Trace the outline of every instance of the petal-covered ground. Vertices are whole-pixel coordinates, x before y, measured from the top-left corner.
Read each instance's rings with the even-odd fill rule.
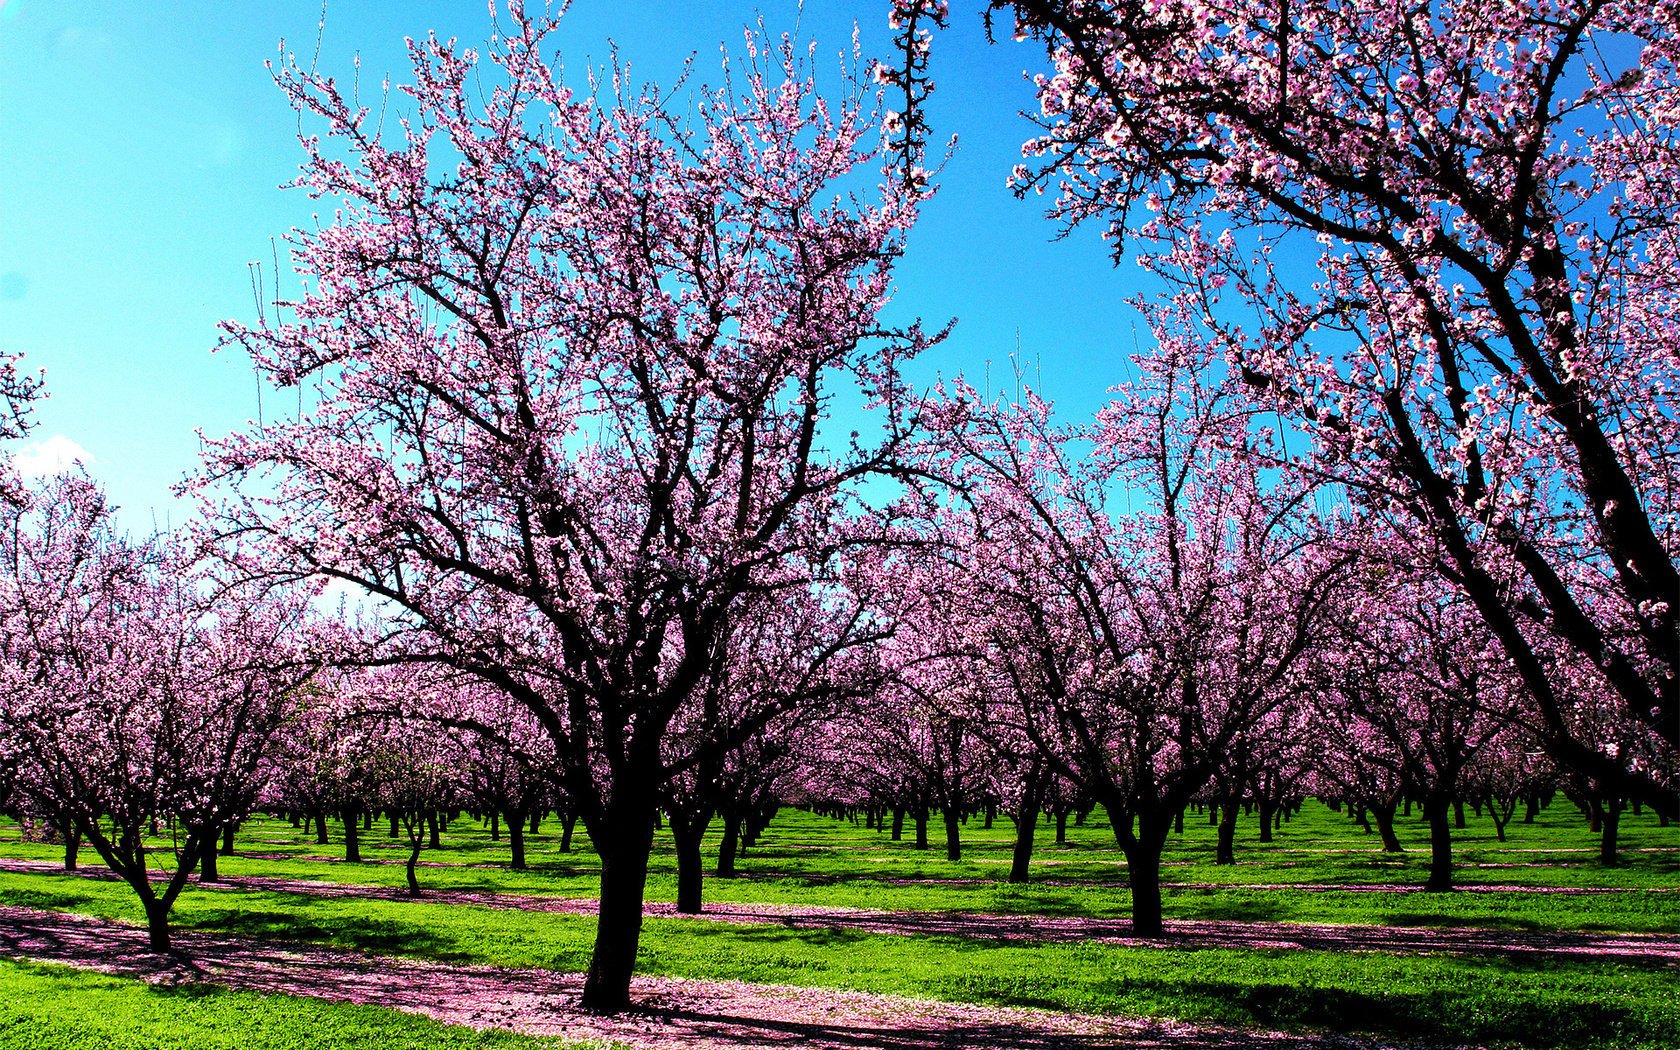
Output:
[[[740,924],[911,936],[946,936],[1034,942],[1101,942],[1132,947],[1269,949],[1546,955],[1565,954],[1636,963],[1663,959],[1680,965],[1680,936],[1581,933],[1565,931],[1515,931],[1454,927],[1401,928],[1386,926],[1239,921],[1168,920],[1166,935],[1156,938],[1133,937],[1128,921],[1062,916],[1010,915],[958,912],[898,912],[833,906],[723,903],[709,905],[701,915],[683,915],[669,902],[648,902],[644,914],[656,918],[686,918]],[[455,889],[426,890],[420,899],[431,902],[563,914],[595,914],[594,899]],[[255,876],[224,876],[218,885],[223,888],[297,893],[320,897],[412,901],[399,887]],[[50,872],[62,870],[47,862],[0,858],[0,871]],[[111,879],[108,872],[86,869],[78,873],[90,878]]]
[[[0,906],[0,952],[12,957],[79,966],[154,982],[212,984],[233,989],[394,1007],[449,1023],[579,1039],[605,1039],[646,1050],[682,1050],[799,1047],[809,1050],[992,1050],[1095,1050],[1101,1048],[1196,1050],[1305,1050],[1308,1046],[1376,1050],[1396,1044],[1337,1036],[1305,1036],[1178,1023],[948,1003],[838,990],[658,977],[637,977],[632,991],[641,1009],[618,1017],[590,1016],[576,1007],[582,976],[541,970],[441,964],[302,945],[182,931],[175,934],[175,953],[151,952],[139,927],[73,914]]]

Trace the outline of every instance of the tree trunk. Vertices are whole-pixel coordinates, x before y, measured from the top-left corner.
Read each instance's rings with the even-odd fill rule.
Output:
[[[418,828],[410,835],[411,849],[405,866],[408,894],[412,897],[418,897],[421,891],[417,878],[417,864],[422,848],[423,841]]]
[[[1370,804],[1370,812],[1375,816],[1377,828],[1383,843],[1384,852],[1401,853],[1405,851],[1397,836],[1395,822],[1396,805],[1392,802]]]
[[[147,918],[149,948],[155,951],[166,952],[171,949],[170,931],[168,923],[169,906],[155,897],[147,896],[142,899]]]
[[[213,833],[205,836],[198,856],[199,872],[199,882],[204,883],[214,883],[219,882],[219,869],[217,859],[216,846],[218,836]]]
[[[914,849],[923,850],[928,848],[928,810],[923,808],[917,810],[914,817],[915,829],[915,838]]]
[[[492,841],[500,841],[500,811],[492,807],[489,814],[489,819],[490,837]]]
[[[522,813],[510,812],[508,816],[507,827],[509,837],[511,856],[510,866],[514,870],[526,870],[527,866],[525,851],[525,831],[526,823]]]
[[[1622,800],[1612,797],[1603,808],[1603,817],[1601,821],[1600,864],[1607,867],[1619,866],[1618,839],[1619,820],[1622,809]]]
[[[731,879],[736,877],[736,861],[738,842],[741,829],[741,817],[736,813],[726,813],[723,818],[723,827],[716,867],[716,873],[719,878]]]
[[[78,871],[79,850],[81,842],[81,836],[79,830],[72,821],[62,832],[64,847],[64,854],[63,867],[65,871]]]
[[[1271,843],[1273,839],[1274,820],[1277,810],[1276,802],[1268,798],[1262,798],[1258,800],[1259,831],[1259,843]]]
[[[1467,826],[1465,814],[1465,807],[1462,799],[1455,799],[1452,804],[1454,823],[1454,827],[1458,829],[1465,829]]]
[[[389,837],[396,840],[400,835],[399,824],[399,820],[396,814],[392,813],[390,816],[389,827]]]
[[[361,862],[360,851],[360,816],[355,808],[348,808],[340,815],[344,828],[345,852],[345,859],[347,863],[357,863]]]
[[[224,856],[235,856],[235,836],[238,826],[238,821],[229,823],[224,829],[222,834],[220,852]]]
[[[1425,800],[1426,817],[1429,821],[1431,841],[1431,858],[1430,873],[1425,886],[1425,891],[1438,892],[1448,892],[1453,890],[1451,827],[1451,801],[1442,794]]]
[[[577,818],[573,816],[562,817],[562,833],[560,847],[560,852],[570,852],[572,848],[573,836]],[[533,817],[532,824],[534,829],[537,819]]]
[[[1158,937],[1164,932],[1162,895],[1160,883],[1161,858],[1169,823],[1165,818],[1139,816],[1137,835],[1130,834],[1130,821],[1115,820],[1116,814],[1111,808],[1110,815],[1117,838],[1127,859],[1127,874],[1132,897],[1132,919],[1134,935],[1142,937]]]
[[[538,834],[541,819],[543,814],[541,809],[532,812],[529,822],[529,834],[534,836]]]
[[[705,828],[709,821],[673,816],[671,821],[677,864],[677,888],[676,911],[683,914],[698,914],[702,912],[703,868],[702,846]]]
[[[946,845],[947,859],[951,861],[958,861],[961,857],[961,848],[959,818],[955,809],[946,806],[943,813],[946,835]]]
[[[1065,844],[1067,841],[1067,810],[1058,810],[1055,815],[1056,827],[1056,840],[1057,844]]]
[[[1235,799],[1228,799],[1221,802],[1219,809],[1221,816],[1217,832],[1216,865],[1234,865],[1234,834],[1237,821],[1239,806]]]
[[[892,812],[891,839],[894,841],[902,841],[904,820],[905,813],[903,808],[895,807]]]
[[[428,810],[424,817],[429,838],[428,848],[435,849],[441,849],[440,830],[440,821],[439,814],[433,810]]]
[[[649,856],[652,842],[653,807],[651,803],[644,808],[620,807],[630,812],[608,812],[598,835],[592,827],[591,833],[601,857],[601,887],[596,937],[580,1002],[584,1010],[605,1014],[619,1013],[631,1007],[629,989],[634,970],[643,918],[643,906]]]

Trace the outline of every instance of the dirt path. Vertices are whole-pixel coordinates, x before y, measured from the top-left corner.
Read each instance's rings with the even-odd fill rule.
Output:
[[[184,932],[176,933],[177,953],[162,955],[148,950],[141,928],[77,915],[0,906],[0,955],[83,967],[158,983],[207,983],[233,989],[393,1007],[448,1023],[578,1039],[606,1039],[648,1050],[743,1050],[790,1046],[811,1050],[1006,1050],[1091,1050],[1123,1047],[1132,1050],[1305,1050],[1310,1047],[1374,1050],[1391,1044],[1339,1036],[1301,1036],[1155,1021],[940,1002],[835,990],[655,977],[637,977],[632,991],[641,1010],[612,1019],[585,1014],[575,1007],[582,976],[538,970],[440,964],[254,939]]]
[[[1095,942],[1134,947],[1190,949],[1298,949],[1338,951],[1441,952],[1461,954],[1570,955],[1645,965],[1680,964],[1680,936],[1512,931],[1456,927],[1407,927],[1214,920],[1169,920],[1164,937],[1133,937],[1129,921],[1119,919],[950,912],[903,912],[816,905],[713,903],[700,915],[681,915],[670,902],[648,902],[644,913],[651,918],[679,918],[746,925],[776,925],[797,929],[910,936],[948,936],[990,940],[1052,943]],[[594,899],[462,889],[433,889],[414,899],[401,887],[351,884],[261,876],[227,876],[210,888],[295,893],[321,898],[413,901],[573,915],[595,915]],[[3,859],[0,870],[33,873],[63,873],[48,862]],[[89,869],[77,873],[86,877],[108,879],[109,873]]]

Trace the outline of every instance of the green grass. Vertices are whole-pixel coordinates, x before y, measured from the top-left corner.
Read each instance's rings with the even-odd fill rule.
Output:
[[[0,1048],[7,1050],[317,1050],[335,1050],[349,1046],[405,1050],[576,1050],[600,1046],[448,1025],[387,1008],[330,1003],[306,998],[231,991],[204,985],[152,985],[92,972],[0,959]]]
[[[1376,1032],[1390,1037],[1525,1046],[1670,1047],[1680,1045],[1680,968],[1663,963],[1631,964],[1579,956],[1525,957],[1121,947],[1116,945],[999,943],[948,937],[918,938],[677,920],[648,920],[639,967],[649,973],[838,987],[966,1001],[1169,1017],[1243,1025]],[[1596,839],[1567,804],[1550,808],[1535,825],[1512,824],[1501,844],[1485,819],[1458,833],[1461,884],[1629,889],[1593,896],[1506,892],[1439,894],[1259,889],[1255,884],[1419,884],[1428,851],[1418,820],[1400,823],[1408,854],[1388,858],[1344,816],[1313,803],[1266,845],[1254,842],[1251,820],[1242,825],[1236,867],[1214,866],[1212,829],[1192,818],[1168,848],[1168,917],[1670,933],[1680,928],[1680,894],[1659,892],[1680,882],[1680,833],[1647,817],[1624,816],[1625,867],[1605,868],[1596,863]],[[863,906],[896,910],[1107,916],[1126,915],[1125,871],[1108,828],[1095,816],[1059,847],[1044,827],[1032,885],[1001,884],[1013,830],[1005,819],[988,831],[976,820],[965,829],[965,857],[949,863],[938,848],[923,852],[857,825],[788,810],[741,862],[745,879],[706,882],[708,900]],[[452,961],[579,970],[587,960],[594,920],[419,901],[330,900],[290,893],[193,889],[177,907],[179,925]],[[444,849],[426,857],[452,863],[420,874],[426,887],[592,896],[599,869],[579,828],[578,853],[560,854],[552,825],[529,842],[530,872],[506,870],[506,846],[466,819],[446,832]],[[310,859],[342,850],[334,824],[334,844],[321,848],[284,822],[261,817],[241,832],[240,850],[281,854],[287,859],[223,858],[224,872],[398,885],[399,866]],[[138,906],[125,886],[64,876],[0,874],[0,901],[139,921]],[[660,836],[650,888],[653,900],[675,896],[669,837]],[[58,850],[16,841],[16,830],[0,824],[0,856],[58,857]],[[364,839],[364,855],[396,860],[401,854],[378,827]],[[893,882],[901,879],[970,880],[964,884]]]
[[[1673,967],[1628,965],[1568,956],[1543,960],[1287,950],[1267,951],[1146,949],[1097,944],[1005,944],[949,937],[918,938],[678,920],[648,920],[639,968],[648,973],[837,987],[965,1001],[1171,1017],[1236,1024],[1372,1031],[1398,1037],[1540,1046],[1669,1047],[1680,1044],[1680,1001]],[[447,961],[579,970],[587,958],[594,925],[588,917],[541,915],[426,902],[321,900],[296,893],[189,894],[177,909],[180,926],[333,945]],[[139,911],[126,887],[71,877],[0,875],[0,901],[139,921]]]

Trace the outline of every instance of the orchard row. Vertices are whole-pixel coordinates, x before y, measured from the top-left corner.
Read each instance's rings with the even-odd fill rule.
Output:
[[[1420,802],[1432,828],[1431,889],[1452,888],[1451,808],[1468,800],[1509,821],[1516,805],[1561,790],[1598,815],[1611,862],[1617,814],[1630,801],[1675,816],[1680,663],[1680,328],[1680,53],[1674,4],[1468,1],[1425,13],[1378,1],[1290,5],[1285,23],[1199,3],[996,3],[1055,69],[1037,80],[1040,129],[1012,177],[1021,193],[1049,188],[1057,220],[1097,226],[1165,283],[1136,305],[1150,336],[1103,410],[1068,420],[1031,391],[991,398],[959,377],[918,385],[913,360],[945,333],[885,318],[897,259],[937,180],[925,169],[942,2],[893,0],[901,59],[874,63],[872,80],[825,95],[791,42],[753,38],[741,65],[686,109],[620,79],[602,96],[565,87],[548,43],[556,21],[512,11],[484,50],[420,41],[399,132],[311,64],[280,63],[275,78],[304,121],[302,189],[332,205],[332,219],[291,235],[297,294],[225,334],[271,382],[298,390],[296,413],[211,442],[185,487],[202,513],[178,535],[128,540],[86,476],[17,488],[4,527],[3,629],[5,805],[89,844],[145,901],[154,945],[167,945],[169,907],[230,827],[261,807],[340,816],[349,835],[377,809],[409,837],[411,874],[439,810],[470,805],[518,829],[539,812],[582,823],[602,864],[598,935],[582,998],[596,1011],[628,1006],[655,823],[663,813],[677,839],[684,908],[700,908],[700,841],[720,818],[727,852],[779,801],[943,823],[954,856],[964,813],[1001,808],[1023,829],[1014,875],[1024,877],[1038,813],[1103,808],[1125,856],[1136,932],[1161,932],[1161,850],[1188,806],[1215,806],[1228,861],[1234,815],[1319,795],[1373,818],[1391,848],[1395,807]],[[7,373],[17,431],[35,387]]]

